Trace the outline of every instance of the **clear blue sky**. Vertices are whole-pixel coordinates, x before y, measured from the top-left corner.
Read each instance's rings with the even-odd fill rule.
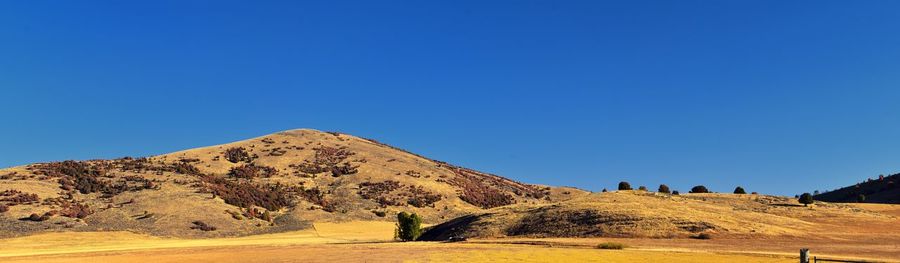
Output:
[[[0,12],[0,167],[55,160],[144,156],[238,140],[294,128],[313,128],[374,138],[431,157],[533,183],[575,186],[595,191],[614,187],[622,179],[654,189],[662,182],[684,192],[692,185],[705,184],[715,191],[731,191],[738,184],[750,191],[786,194],[845,186],[876,175],[900,170],[900,1],[406,1],[275,1],[1,1]]]

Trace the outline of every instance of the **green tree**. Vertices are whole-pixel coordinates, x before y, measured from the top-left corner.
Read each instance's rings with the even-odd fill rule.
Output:
[[[745,190],[742,187],[738,186],[737,186],[734,191],[734,194],[746,194]]]
[[[862,203],[864,203],[866,199],[866,196],[863,194],[859,194],[857,197],[857,202]]]
[[[618,184],[618,190],[632,190],[632,189],[629,183],[624,181],[623,181]]]
[[[664,193],[667,194],[671,193],[671,192],[668,186],[664,184],[661,184],[658,189],[659,194],[660,193]]]
[[[798,201],[806,206],[809,204],[813,204],[814,203],[814,199],[813,199],[811,194],[809,193],[803,193],[803,194],[799,196]]]
[[[709,193],[709,191],[706,187],[702,185],[697,185],[699,186],[694,186],[690,191],[689,193]]]
[[[398,213],[398,220],[397,227],[395,232],[397,237],[398,238],[403,241],[414,241],[421,235],[422,231],[421,226],[422,218],[415,213],[411,214],[404,212]]]

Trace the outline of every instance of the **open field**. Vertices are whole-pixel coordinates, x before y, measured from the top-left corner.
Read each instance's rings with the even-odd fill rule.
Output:
[[[819,238],[806,240],[786,237],[774,237],[755,239],[717,239],[713,240],[624,238],[518,238],[480,239],[457,243],[421,242],[389,242],[393,235],[393,224],[386,222],[316,223],[315,229],[282,233],[233,238],[189,239],[155,237],[124,232],[70,232],[50,233],[0,240],[0,262],[282,262],[557,262],[796,262],[798,247],[810,247],[816,255],[900,262],[900,248],[895,240],[828,240]],[[601,250],[593,247],[602,242],[618,242],[629,246],[623,250]],[[896,213],[898,209],[876,205],[873,209]]]

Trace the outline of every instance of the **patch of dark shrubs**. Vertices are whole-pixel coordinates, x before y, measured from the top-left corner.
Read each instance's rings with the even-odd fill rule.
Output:
[[[9,202],[10,205],[29,204],[37,202],[39,199],[37,194],[30,193],[26,193],[16,190],[7,190],[0,192],[0,201]]]
[[[84,218],[93,213],[94,212],[88,205],[77,202],[66,202],[63,207],[59,214],[66,217],[75,218]]]
[[[743,187],[737,186],[734,191],[733,193],[736,194],[746,194],[746,192]]]
[[[225,159],[232,163],[245,162],[251,162],[252,159],[248,152],[242,147],[234,147],[226,149],[223,153]]]
[[[4,213],[8,211],[9,209],[10,208],[6,205],[2,204],[0,204],[0,213]]]
[[[407,203],[412,206],[420,208],[423,207],[434,207],[434,204],[442,199],[442,196],[438,194],[435,194],[426,190],[420,186],[409,186],[407,192],[401,193],[401,196],[408,196]]]
[[[221,198],[228,204],[244,208],[250,208],[254,206],[262,207],[268,210],[275,211],[290,205],[290,199],[285,187],[278,184],[274,185],[260,186],[245,181],[239,182],[229,180],[223,177],[211,175],[201,175],[202,186],[208,191]]]
[[[227,175],[232,177],[246,179],[251,179],[259,177],[268,178],[277,175],[277,169],[269,166],[260,166],[252,164],[247,164],[231,168]]]
[[[314,160],[305,160],[304,163],[297,165],[290,165],[301,172],[310,175],[314,175],[326,172],[330,172],[333,177],[338,177],[344,175],[354,174],[358,172],[357,168],[348,162],[344,162],[347,158],[356,154],[343,147],[339,148],[331,147],[320,147],[314,148],[315,152]]]
[[[386,198],[381,198],[395,190],[401,187],[400,183],[396,181],[388,180],[389,181],[377,182],[364,182],[359,185],[359,189],[357,193],[364,199],[372,200],[376,200],[380,205],[385,206],[392,205],[396,205],[396,203],[391,201]]]
[[[618,184],[618,190],[632,190],[632,188],[628,182],[623,181]]]
[[[450,184],[462,188],[462,194],[458,197],[466,202],[485,209],[513,204],[515,203],[515,199],[511,195],[504,193],[499,190],[477,180],[478,179],[463,173],[456,176],[449,181]]]
[[[246,210],[243,215],[248,218],[257,218],[266,221],[271,222],[273,221],[273,217],[269,211],[267,210],[260,211],[260,210],[256,208],[251,208],[253,209],[246,209]]]
[[[299,192],[298,190],[298,195],[303,199],[309,202],[320,206],[326,209],[326,211],[330,210],[334,210],[332,204],[331,206],[325,197],[325,193],[317,187],[307,189],[307,188],[301,186]]]
[[[197,175],[201,174],[200,170],[193,165],[189,163],[184,162],[180,162],[172,165],[170,167],[173,172],[186,175]]]
[[[193,225],[189,228],[193,229],[197,229],[203,231],[213,231],[217,230],[217,228],[206,223],[202,221],[193,221],[192,223]]]

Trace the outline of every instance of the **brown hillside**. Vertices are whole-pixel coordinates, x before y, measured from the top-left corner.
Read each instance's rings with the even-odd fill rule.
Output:
[[[734,238],[776,236],[792,236],[809,238],[819,236],[830,238],[846,234],[858,235],[851,238],[871,238],[876,235],[887,234],[895,241],[900,230],[897,215],[866,210],[850,205],[826,203],[817,203],[806,208],[792,198],[759,195],[715,194],[695,194],[673,195],[639,191],[620,191],[592,194],[553,204],[524,204],[495,208],[484,212],[463,216],[435,226],[422,235],[422,240],[445,240],[451,237],[484,238],[515,237],[615,237],[682,238],[693,237],[705,232],[715,237],[730,237]],[[847,222],[855,222],[853,229],[846,229]]]
[[[862,195],[864,203],[873,203],[900,204],[900,189],[897,185],[900,181],[900,173],[871,179],[849,186],[815,195],[814,199],[823,201],[834,202],[860,202],[860,195]]]
[[[429,159],[371,140],[344,134],[302,129],[283,132],[232,143],[188,150],[145,158],[126,158],[111,160],[72,161],[35,164],[0,170],[0,228],[7,237],[42,231],[72,230],[76,231],[125,230],[156,235],[193,237],[244,235],[302,229],[317,221],[374,220],[390,220],[399,210],[422,214],[429,224],[490,208],[513,204],[537,204],[568,199],[583,194],[581,190],[531,185]]]

